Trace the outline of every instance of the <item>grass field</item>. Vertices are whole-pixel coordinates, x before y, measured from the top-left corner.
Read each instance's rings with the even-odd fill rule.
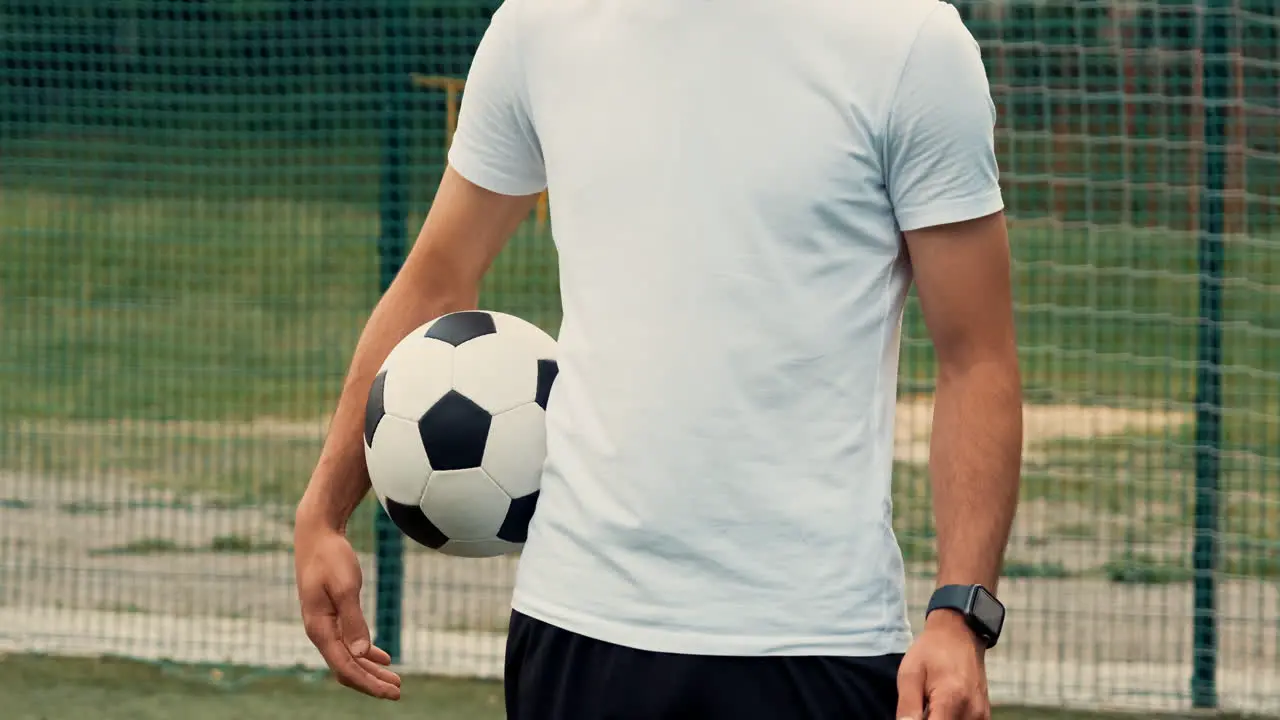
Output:
[[[351,205],[283,200],[198,200],[57,194],[8,188],[0,196],[0,297],[7,318],[0,333],[0,387],[5,417],[72,419],[183,419],[316,418],[330,409],[351,344],[376,296],[376,212]],[[1191,400],[1198,300],[1195,238],[1182,233],[1013,222],[1020,337],[1030,399],[1185,403]],[[1225,389],[1230,420],[1251,429],[1230,434],[1232,445],[1276,445],[1276,428],[1255,421],[1280,409],[1280,239],[1235,238],[1229,243],[1226,272]],[[553,330],[559,319],[554,250],[548,237],[526,228],[503,255],[485,285],[485,305],[518,313]],[[927,385],[931,367],[918,313],[910,312],[903,369],[905,386]],[[419,207],[408,224],[417,227],[423,209]]]
[[[78,660],[23,656],[0,657],[0,694],[5,700],[6,720],[71,720],[87,716],[100,720],[170,720],[176,716],[191,720],[222,720],[231,716],[243,720],[319,720],[365,716],[388,720],[499,720],[504,717],[501,687],[493,682],[406,678],[403,701],[393,704],[369,700],[316,675],[287,675],[263,677],[250,670],[157,666],[117,660]],[[998,707],[994,713],[995,720],[1126,720],[1139,715],[1059,711],[1045,708]],[[1182,716],[1143,714],[1147,720],[1170,720]]]
[[[0,194],[0,308],[0,414],[7,430],[0,440],[0,469],[78,478],[116,476],[232,504],[290,503],[306,478],[355,338],[377,295],[376,213],[352,204],[279,199],[191,199],[58,193],[13,187]],[[1064,226],[1013,221],[1020,342],[1028,402],[1189,411],[1193,393],[1198,294],[1195,237],[1183,233]],[[1280,522],[1280,488],[1273,487],[1280,459],[1280,297],[1280,240],[1233,237],[1227,251],[1224,343],[1225,531],[1241,549],[1267,558],[1255,571],[1273,575]],[[1185,532],[1190,513],[1194,438],[1189,423],[1131,427],[1101,443],[1089,436],[1052,438],[1028,464],[1026,496],[1126,517],[1139,505],[1159,510],[1137,526],[1128,522],[1120,534],[1133,541]],[[505,250],[486,282],[484,304],[521,315],[554,332],[559,318],[555,253],[549,237],[529,226]],[[914,303],[908,309],[902,366],[904,393],[927,393],[933,367],[925,331]],[[908,458],[899,472],[899,506],[918,507],[927,487],[917,458]],[[927,559],[928,515],[904,511],[906,544]],[[416,228],[425,209],[417,207],[408,224]],[[1031,572],[1058,572],[1052,563]],[[1149,561],[1139,550],[1129,560]]]

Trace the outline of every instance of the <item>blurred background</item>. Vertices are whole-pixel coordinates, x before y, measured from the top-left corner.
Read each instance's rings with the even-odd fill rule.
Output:
[[[425,216],[441,171],[466,71],[497,0],[0,0],[0,653],[0,692],[17,718],[103,717],[171,717],[326,717],[365,705],[315,679],[320,665],[297,620],[290,555],[292,508],[311,470],[357,334]],[[1017,313],[1028,403],[1023,496],[1001,592],[1011,609],[1006,638],[988,658],[992,697],[1012,717],[1059,717],[1048,710],[1226,711],[1280,715],[1280,6],[1272,0],[953,0],[983,49],[1000,118],[997,138],[1014,250]],[[492,681],[499,674],[514,558],[457,561],[404,545],[367,504],[353,521],[352,540],[365,557],[367,612],[408,673]],[[926,468],[933,359],[914,303],[907,309],[894,500],[917,619],[932,585],[934,543]],[[482,305],[530,319],[554,334],[560,322],[556,258],[544,205],[504,252],[486,282]],[[494,684],[436,680],[415,690],[431,704],[401,709],[425,718],[501,717]]]

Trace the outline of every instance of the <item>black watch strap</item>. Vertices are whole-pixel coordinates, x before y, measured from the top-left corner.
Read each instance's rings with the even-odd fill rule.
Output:
[[[1003,623],[1003,607],[985,589],[977,585],[945,585],[935,590],[929,601],[926,612],[926,617],[935,610],[944,609],[955,611],[963,616],[967,624],[989,648],[994,646],[999,638]],[[993,628],[981,615],[990,613],[975,613],[974,605],[979,602],[994,604],[1000,615]]]
[[[930,599],[926,611],[926,615],[937,609],[950,609],[967,615],[971,596],[974,588],[970,585],[946,585],[936,589]]]

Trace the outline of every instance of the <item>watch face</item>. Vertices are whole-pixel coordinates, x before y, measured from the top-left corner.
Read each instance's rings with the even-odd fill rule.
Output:
[[[1005,613],[1002,605],[988,592],[979,587],[973,596],[971,612],[972,616],[992,632],[993,636],[998,636],[1001,631]]]

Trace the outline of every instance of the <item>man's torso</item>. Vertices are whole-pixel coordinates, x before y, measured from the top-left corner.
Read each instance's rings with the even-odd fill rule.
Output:
[[[677,653],[752,655],[872,655],[904,651],[911,635],[904,613],[902,559],[891,530],[890,483],[899,326],[909,275],[883,174],[883,133],[897,78],[917,29],[938,3],[859,0],[508,0],[530,119],[545,165],[561,273],[560,372],[548,408],[548,456],[540,500],[519,570],[514,605],[519,611],[574,632],[627,646]]]

